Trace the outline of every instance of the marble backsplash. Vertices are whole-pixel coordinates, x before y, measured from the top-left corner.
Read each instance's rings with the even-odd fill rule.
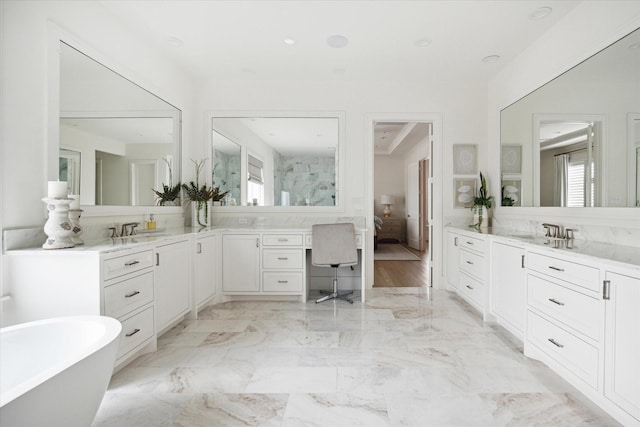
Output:
[[[569,228],[573,230],[575,240],[580,240],[612,244],[633,247],[640,247],[640,228],[632,228],[610,224],[606,225],[600,224],[591,224],[583,220],[582,223],[565,219],[556,219],[552,218],[544,221],[537,219],[513,218],[500,216],[491,218],[491,226],[495,228],[507,229],[519,234],[527,234],[539,237],[543,237],[546,231],[542,224],[545,223],[552,223],[560,226],[564,229]],[[471,223],[471,218],[463,217],[453,217],[447,219],[443,224],[463,227]]]

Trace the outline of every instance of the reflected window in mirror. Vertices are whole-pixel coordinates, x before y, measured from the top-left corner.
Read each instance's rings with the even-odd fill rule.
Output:
[[[60,47],[60,121],[59,146],[80,153],[80,160],[77,165],[78,187],[72,194],[80,194],[81,205],[138,206],[155,206],[159,201],[154,189],[163,192],[165,184],[170,189],[180,182],[181,144],[181,112],[173,106],[62,41]],[[172,200],[163,200],[162,206],[179,205],[179,197]],[[64,158],[62,149],[60,149],[60,159]]]
[[[258,206],[335,208],[338,204],[339,151],[340,147],[342,118],[340,116],[316,117],[287,115],[279,117],[266,115],[247,117],[212,117],[212,149],[215,158],[219,146],[230,143],[238,147],[242,161],[234,171],[240,175],[240,195],[237,200],[238,204],[253,206],[255,201]],[[216,184],[221,183],[221,175],[215,171],[213,177]]]
[[[58,177],[59,181],[63,181],[67,182],[68,188],[68,194],[76,195],[80,194],[80,182],[81,160],[81,152],[64,148],[59,149],[59,172]]]
[[[506,148],[521,146],[521,174],[514,174],[503,157],[501,163],[503,194],[506,181],[517,179],[520,183],[519,189],[521,206],[637,207],[637,184],[638,166],[635,161],[640,131],[633,123],[634,118],[640,117],[640,49],[635,48],[640,42],[640,28],[594,55],[501,111],[500,137],[503,156]],[[570,139],[572,131],[592,136],[592,142],[582,142],[583,147],[553,148],[545,147],[545,140]],[[550,117],[544,124],[533,117]],[[590,122],[593,126],[590,131],[585,128]],[[569,169],[573,180],[570,185]],[[560,178],[567,178],[563,184]]]
[[[226,205],[235,206],[241,200],[241,147],[237,144],[218,132],[213,130],[212,140],[213,156],[212,183],[214,187],[219,187],[220,192],[228,192],[224,199],[220,201],[222,205]]]

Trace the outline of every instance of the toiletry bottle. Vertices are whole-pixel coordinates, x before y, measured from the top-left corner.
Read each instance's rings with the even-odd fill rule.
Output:
[[[147,223],[147,229],[150,230],[156,230],[156,222],[154,216],[154,214],[150,214],[149,219],[149,220]]]

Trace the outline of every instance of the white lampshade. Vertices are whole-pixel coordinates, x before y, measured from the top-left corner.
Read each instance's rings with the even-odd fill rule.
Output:
[[[382,195],[381,198],[381,204],[384,205],[393,205],[394,203],[394,197],[390,195]]]

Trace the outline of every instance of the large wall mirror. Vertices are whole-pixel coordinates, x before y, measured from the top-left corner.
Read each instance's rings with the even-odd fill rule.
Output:
[[[162,191],[163,185],[176,186],[180,180],[181,150],[181,113],[178,109],[67,44],[60,42],[60,95],[59,178],[68,182],[70,194],[80,194],[81,205],[128,206],[156,206],[156,190]],[[179,198],[167,204],[180,204]]]
[[[219,186],[221,191],[229,191],[219,209],[241,206],[299,210],[337,210],[340,206],[340,185],[342,152],[343,115],[339,113],[309,113],[213,115],[211,121],[213,170],[212,175],[214,185]]]
[[[640,207],[640,165],[637,154],[640,147],[640,28],[501,111],[501,160],[502,206],[609,207]]]

